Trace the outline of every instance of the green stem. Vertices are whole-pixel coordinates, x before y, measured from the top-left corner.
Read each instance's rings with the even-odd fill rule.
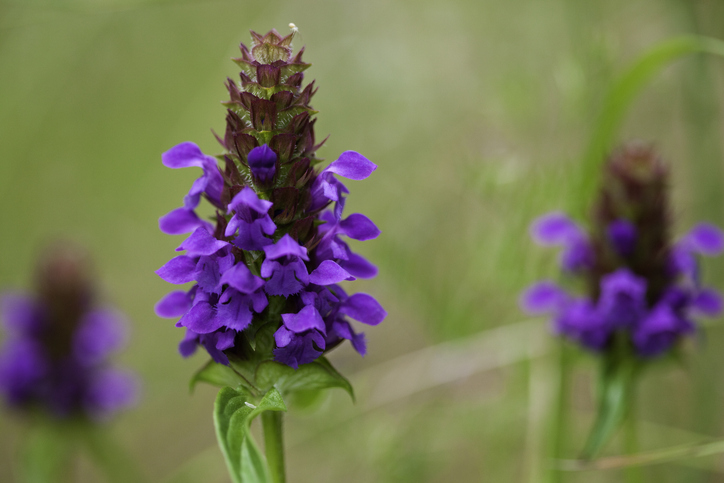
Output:
[[[638,448],[638,441],[634,405],[633,389],[632,387],[629,401],[627,418],[624,422],[624,437],[625,453],[628,455],[633,455],[637,454]],[[643,478],[642,469],[638,466],[631,466],[624,469],[626,483],[643,483]]]
[[[267,411],[261,414],[263,428],[266,456],[272,483],[285,483],[285,469],[283,439],[283,413],[276,411]]]

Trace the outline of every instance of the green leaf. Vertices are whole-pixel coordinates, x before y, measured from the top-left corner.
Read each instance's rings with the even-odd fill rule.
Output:
[[[602,110],[599,116],[584,156],[578,195],[575,199],[587,199],[597,184],[599,168],[604,158],[613,146],[617,132],[630,105],[644,86],[658,73],[673,61],[691,53],[704,52],[724,56],[724,42],[718,39],[694,36],[683,36],[661,42],[643,55],[612,85],[604,100]],[[587,203],[578,203],[577,209],[588,209]]]
[[[288,366],[272,361],[264,361],[257,367],[255,380],[259,386],[263,388],[276,387],[282,394],[287,395],[299,391],[308,391],[339,387],[348,392],[354,401],[354,391],[348,380],[337,371],[326,358],[320,357],[314,362],[302,365],[296,370]]]
[[[190,381],[189,388],[192,393],[197,383],[204,382],[220,388],[226,387],[237,388],[241,385],[248,385],[231,367],[219,364],[211,360],[194,374]]]
[[[269,481],[269,472],[264,458],[250,434],[250,425],[254,418],[265,411],[287,411],[282,397],[278,390],[274,388],[268,391],[258,404],[251,403],[249,393],[225,387],[218,393],[214,409],[214,422],[219,443],[233,481],[237,483],[265,483]]]
[[[266,462],[258,447],[252,438],[248,437],[243,440],[241,448],[241,466],[240,471],[241,481],[245,483],[268,482],[270,479]]]

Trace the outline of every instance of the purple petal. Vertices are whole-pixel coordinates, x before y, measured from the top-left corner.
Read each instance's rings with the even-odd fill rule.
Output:
[[[263,249],[266,254],[266,259],[271,260],[275,260],[284,256],[295,256],[303,259],[304,260],[309,260],[306,248],[300,245],[288,234],[286,234],[278,241],[274,245],[266,246]]]
[[[372,172],[376,170],[377,166],[359,153],[352,151],[347,151],[341,154],[339,158],[328,166],[324,171],[334,173],[346,178],[354,180],[362,180],[367,178]]]
[[[363,241],[373,239],[379,236],[380,231],[369,218],[361,214],[352,214],[344,220],[340,222],[341,231],[350,238]]]
[[[236,334],[237,333],[231,330],[225,331],[220,331],[216,333],[216,342],[215,347],[219,350],[225,350],[232,347],[234,344]]]
[[[204,167],[208,162],[209,157],[205,155],[195,143],[189,142],[183,142],[162,154],[162,163],[167,167],[175,169],[189,167]]]
[[[44,319],[42,306],[31,297],[27,295],[19,293],[7,293],[2,295],[0,302],[0,316],[6,328],[11,332],[19,334],[30,334],[37,333],[43,324]]]
[[[47,374],[51,366],[45,351],[36,341],[26,338],[22,338],[17,340],[7,341],[0,352],[0,391],[10,404],[14,405],[23,403],[32,396],[38,384]]]
[[[377,301],[370,295],[362,293],[356,293],[349,297],[340,307],[340,312],[347,315],[360,322],[370,325],[377,325],[385,319],[387,313]]]
[[[364,333],[355,333],[348,322],[344,321],[335,321],[332,327],[335,335],[344,339],[350,340],[354,348],[360,355],[364,356],[366,353],[366,341]]]
[[[323,319],[315,307],[311,306],[305,306],[298,314],[282,314],[282,317],[285,327],[295,333],[299,333],[314,329],[320,331],[321,333],[325,333],[326,329]]]
[[[706,255],[711,256],[719,255],[724,249],[724,235],[720,229],[714,225],[706,223],[701,223],[692,229],[686,238],[692,251]]]
[[[261,250],[266,246],[272,245],[273,241],[265,237],[263,233],[272,234],[276,229],[276,225],[272,222],[270,217],[267,214],[265,217],[257,219],[250,223],[241,220],[238,224],[239,234],[233,241],[234,245],[244,250]]]
[[[556,332],[580,343],[585,347],[597,351],[603,350],[608,343],[612,332],[610,327],[600,315],[593,304],[588,299],[582,299],[573,301],[567,305],[565,309],[555,318],[554,325]]]
[[[626,256],[632,253],[635,247],[637,235],[635,226],[627,220],[623,219],[619,219],[611,223],[608,228],[608,236],[617,252],[621,255]]]
[[[601,282],[601,294],[599,298],[598,305],[601,314],[607,322],[613,327],[629,328],[635,326],[646,311],[646,292],[647,284],[646,279],[636,276],[627,269],[623,268],[602,277]]]
[[[569,298],[566,292],[551,281],[541,281],[528,288],[522,295],[520,299],[520,304],[524,311],[532,315],[536,315],[554,313],[561,309]]]
[[[238,292],[232,289],[227,289],[220,301],[217,311],[217,316],[220,322],[228,328],[237,331],[243,331],[251,323],[253,315],[250,308],[251,301],[249,297]]]
[[[193,210],[189,210],[182,207],[174,210],[163,216],[159,220],[159,227],[161,231],[167,234],[173,235],[189,233],[201,226],[211,229],[211,225],[207,222],[200,219]]]
[[[378,271],[377,267],[358,254],[352,253],[350,252],[347,260],[340,260],[339,263],[342,267],[352,275],[359,278],[367,279],[375,277],[377,275]]]
[[[213,236],[203,227],[199,227],[193,232],[191,236],[184,241],[175,251],[187,250],[187,256],[198,256],[211,255],[228,245],[228,242],[222,241],[217,239]]]
[[[192,307],[192,302],[187,293],[183,291],[174,291],[163,297],[155,306],[155,312],[159,317],[170,318],[176,318],[186,313]]]
[[[228,206],[229,214],[233,211],[239,211],[240,208],[247,207],[260,214],[266,214],[273,204],[272,202],[265,200],[259,199],[254,190],[248,187],[244,187],[231,201]]]
[[[82,363],[88,365],[100,363],[110,354],[120,349],[125,343],[127,336],[125,319],[119,312],[108,310],[98,309],[88,313],[80,320],[78,328],[73,336],[73,351],[76,359]]]
[[[194,354],[197,348],[199,341],[199,334],[189,329],[187,329],[184,339],[179,343],[179,353],[184,357],[188,357]]]
[[[89,386],[84,398],[84,404],[93,419],[103,420],[119,410],[133,405],[138,401],[139,383],[137,377],[131,372],[114,369],[105,369],[95,374],[89,382]]]
[[[696,310],[701,313],[708,316],[716,316],[721,313],[723,304],[721,295],[717,292],[711,289],[702,289],[693,301],[693,305]]]
[[[265,144],[261,146],[253,148],[249,153],[247,157],[248,164],[253,176],[263,183],[270,182],[273,178],[276,171],[277,154],[267,145]]]
[[[319,285],[328,285],[340,282],[344,280],[355,280],[356,278],[351,275],[339,265],[335,262],[330,260],[324,260],[309,276],[309,282]]]
[[[580,230],[576,224],[566,215],[560,212],[554,212],[542,216],[536,219],[531,226],[531,234],[534,240],[540,244],[545,245],[555,245],[566,244],[571,238],[580,234]]]
[[[659,304],[645,317],[633,333],[633,340],[637,353],[646,357],[652,357],[660,354],[668,350],[676,341],[680,336],[690,331],[689,325],[675,314],[667,304]]]
[[[196,273],[196,268],[197,262],[194,258],[183,255],[172,259],[156,271],[155,273],[164,280],[173,284],[183,284],[194,280]]]
[[[263,286],[265,282],[259,277],[254,276],[245,264],[241,263],[238,263],[228,270],[221,276],[221,284],[228,284],[235,289],[244,294],[251,294]]]
[[[268,305],[268,300],[266,296],[263,292],[259,291],[249,295],[252,301],[252,306],[253,310],[257,313],[261,313]]]
[[[318,331],[314,330],[301,334],[283,334],[278,338],[289,337],[289,342],[282,347],[277,347],[273,352],[275,357],[274,360],[285,364],[295,369],[301,364],[305,364],[313,361],[321,355],[325,347],[325,339]],[[277,340],[276,333],[275,340]]]
[[[274,334],[275,342],[278,347],[286,347],[292,340],[295,334],[282,325]]]
[[[199,334],[205,334],[210,333],[222,327],[224,323],[216,317],[216,312],[210,304],[204,302],[194,305],[191,310],[180,319],[177,325],[186,327]]]
[[[291,262],[284,264],[268,259],[263,262],[261,268],[261,273],[262,277],[272,277],[265,284],[264,288],[267,294],[272,295],[281,295],[287,297],[290,295],[297,293],[309,283],[309,278],[306,267],[303,261],[297,258]]]

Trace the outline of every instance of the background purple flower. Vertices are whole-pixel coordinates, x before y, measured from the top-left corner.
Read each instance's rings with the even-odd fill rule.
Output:
[[[52,252],[41,262],[37,281],[38,293],[34,295],[6,294],[0,299],[0,312],[7,335],[4,345],[0,351],[0,391],[9,405],[18,408],[29,409],[38,407],[58,418],[80,415],[96,420],[104,419],[136,402],[138,382],[132,373],[111,368],[108,357],[121,349],[126,340],[125,321],[118,311],[97,307],[94,301],[92,283],[87,273],[87,262],[82,253],[69,247],[62,247]]]

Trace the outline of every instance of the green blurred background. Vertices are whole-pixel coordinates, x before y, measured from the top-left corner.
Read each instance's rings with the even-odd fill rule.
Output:
[[[151,481],[228,482],[210,418],[215,389],[203,386],[190,396],[187,379],[207,359],[202,353],[183,361],[175,350],[183,331],[154,315],[153,304],[171,288],[152,273],[171,257],[181,238],[162,235],[156,219],[177,206],[198,172],[167,170],[159,155],[181,141],[193,140],[209,153],[219,150],[209,128],[224,132],[224,78],[238,75],[231,58],[250,30],[287,32],[287,23],[297,23],[312,66],[306,78],[317,80],[318,137],[333,135],[319,154],[331,162],[344,150],[358,150],[380,166],[365,182],[352,182],[347,212],[363,211],[381,227],[382,237],[353,247],[379,265],[379,278],[353,285],[376,296],[390,312],[386,322],[368,331],[369,355],[361,360],[347,344],[329,356],[358,388],[356,405],[339,390],[312,411],[293,411],[286,419],[289,482],[545,482],[550,443],[548,425],[556,382],[555,343],[546,334],[545,321],[525,319],[516,306],[519,291],[537,278],[555,274],[555,252],[536,247],[526,238],[529,220],[550,209],[572,209],[591,200],[574,198],[579,162],[608,86],[642,51],[664,39],[692,31],[724,38],[724,2],[717,0],[344,0],[219,1],[209,0],[0,0],[0,287],[28,287],[37,251],[57,237],[74,239],[92,249],[107,301],[127,312],[133,328],[131,345],[118,359],[143,376],[142,404],[112,422],[107,431],[131,452]],[[622,129],[622,139],[639,138],[654,142],[672,166],[675,225],[679,234],[700,218],[723,224],[721,90],[724,85],[724,61],[694,56],[668,67],[638,98]],[[642,449],[652,449],[724,435],[724,330],[717,320],[691,348],[685,367],[667,366],[650,374],[639,391]],[[572,378],[570,434],[563,454],[574,458],[593,417],[593,360],[579,355]],[[645,467],[646,482],[724,482],[724,459],[714,456]],[[26,424],[6,414],[0,416],[0,482],[11,482]],[[565,482],[620,482],[622,473],[610,471],[565,474]],[[74,465],[78,482],[103,481],[89,460],[82,455]],[[723,284],[723,261],[706,262],[706,281]],[[612,455],[621,451],[616,440],[606,450]]]

